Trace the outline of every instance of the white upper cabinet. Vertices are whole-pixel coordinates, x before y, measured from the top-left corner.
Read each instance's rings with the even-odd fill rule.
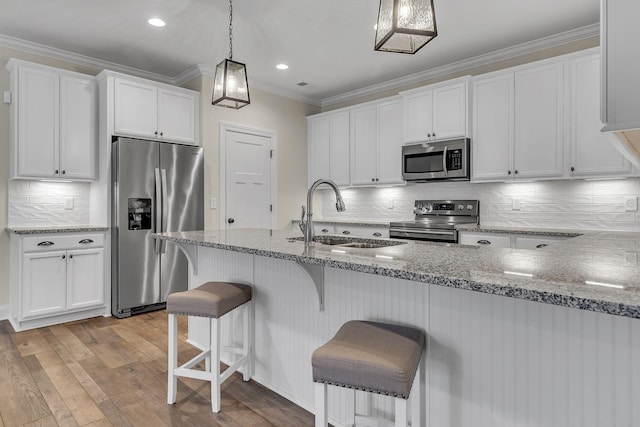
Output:
[[[315,116],[307,118],[308,134],[308,173],[309,185],[321,178],[330,179],[340,186],[349,186],[349,152],[350,124],[349,111],[342,110],[340,111]]]
[[[11,149],[12,153],[11,178],[44,179],[65,179],[90,180],[95,179],[97,162],[96,153],[97,126],[96,122],[97,112],[96,86],[94,77],[11,59],[6,66],[11,72],[11,84],[13,97],[10,109],[11,113]]]
[[[118,75],[114,80],[114,135],[128,136],[198,145],[198,134],[199,94],[193,91],[176,87],[172,87],[149,81],[142,82],[138,79],[132,79]]]
[[[513,167],[513,136],[514,114],[513,105],[514,77],[512,72],[488,77],[479,78],[473,82],[473,137],[471,141],[473,165],[473,180],[504,180],[512,175]]]
[[[564,76],[562,63],[553,63],[516,71],[514,80],[515,88],[514,112],[515,116],[514,133],[514,169],[513,174],[516,178],[549,177],[561,177],[563,173],[563,164],[562,160],[564,123],[563,118],[563,82]]]
[[[358,186],[392,185],[404,183],[401,174],[402,121],[402,104],[399,98],[369,104],[351,109],[351,185]]]
[[[563,109],[563,62],[553,62],[540,65],[530,65],[480,76],[473,80],[473,135],[472,142],[473,158],[472,177],[473,181],[494,180],[501,180],[563,177],[563,138],[564,132]]]
[[[600,58],[597,52],[571,60],[568,65],[570,81],[569,88],[569,124],[568,128],[569,136],[570,163],[568,167],[570,177],[587,177],[631,174],[631,163],[613,146],[605,135],[600,131],[601,125],[599,118],[600,94],[599,90],[600,76]]]
[[[640,129],[640,55],[637,54],[640,37],[640,26],[638,26],[638,16],[640,16],[640,2],[633,0],[601,0],[601,43],[603,68],[602,83],[602,103],[601,120],[605,125],[603,130],[608,131],[635,129]]]
[[[444,84],[433,85],[401,93],[404,110],[404,142],[408,143],[440,140],[467,136],[467,112],[468,106],[467,102],[468,78],[454,79]]]

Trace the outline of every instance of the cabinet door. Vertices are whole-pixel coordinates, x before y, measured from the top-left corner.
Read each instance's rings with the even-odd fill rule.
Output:
[[[379,184],[396,184],[403,183],[402,174],[402,107],[400,100],[382,103],[377,106],[378,145],[377,162],[377,178]]]
[[[626,175],[631,173],[630,163],[610,142],[608,138],[600,131],[601,125],[599,117],[600,97],[599,99],[600,67],[599,55],[596,54],[570,61],[570,109],[569,132],[571,154],[570,159],[570,175],[575,176],[605,176]]]
[[[158,92],[156,87],[135,82],[119,79],[114,79],[115,91],[115,98],[114,96],[115,107],[114,130],[116,134],[136,136],[148,138],[158,138],[157,103]]]
[[[478,79],[473,82],[473,137],[471,141],[472,151],[472,177],[474,181],[485,180],[504,180],[512,177],[513,139],[513,73]]]
[[[560,177],[563,173],[562,151],[563,145],[563,63],[556,63],[515,72],[515,113],[514,172],[516,178]]]
[[[17,147],[17,164],[16,173],[18,177],[58,177],[59,157],[59,74],[43,70],[20,67],[18,73],[18,128],[16,137]]]
[[[196,123],[197,117],[198,97],[190,92],[160,88],[158,91],[158,130],[160,139],[197,145],[196,133],[197,129]]]
[[[330,117],[326,116],[308,118],[308,174],[309,186],[318,179],[322,178],[326,178],[330,176],[330,140],[331,136]]]
[[[88,249],[68,251],[67,258],[67,286],[68,292],[67,309],[71,310],[101,305],[104,299],[104,278],[103,273],[104,265],[103,248]]]
[[[348,186],[350,182],[350,122],[349,111],[341,111],[330,115],[330,155],[329,160],[330,172],[329,176],[338,186]]]
[[[459,232],[459,244],[467,245],[482,246],[497,248],[511,248],[511,237],[508,235],[499,235],[480,233],[475,233]]]
[[[23,255],[22,305],[21,318],[27,318],[38,317],[62,312],[66,310],[67,295],[66,274],[66,251],[50,251],[52,252],[29,253]]]
[[[467,83],[464,82],[456,84],[433,89],[433,119],[432,138],[439,140],[466,136],[467,112]]]
[[[602,120],[606,125],[607,130],[615,130],[636,129],[640,128],[640,85],[637,80],[640,73],[640,60],[637,54],[640,37],[640,28],[637,23],[640,15],[640,1],[602,0],[601,5],[601,47],[604,73],[602,77]]]
[[[60,79],[60,177],[72,179],[95,179],[96,171],[96,119],[97,113],[96,86],[93,79],[87,79],[62,75]]]
[[[403,96],[404,124],[404,142],[407,143],[423,141],[430,139],[433,132],[433,93],[430,89],[426,91]]]
[[[377,164],[377,112],[375,104],[351,110],[351,185],[375,185],[377,176],[376,166]]]

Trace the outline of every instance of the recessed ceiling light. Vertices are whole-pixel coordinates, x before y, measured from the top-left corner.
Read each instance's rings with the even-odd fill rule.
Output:
[[[289,68],[290,67],[286,64],[281,64],[283,63],[276,65],[276,68],[280,70],[285,70]]]
[[[148,22],[149,24],[156,27],[163,27],[166,25],[164,21],[162,19],[156,18],[152,18],[148,20]]]

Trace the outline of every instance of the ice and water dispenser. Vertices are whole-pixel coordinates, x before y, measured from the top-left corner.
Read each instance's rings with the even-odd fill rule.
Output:
[[[128,230],[150,230],[152,227],[152,199],[136,198],[128,198]]]

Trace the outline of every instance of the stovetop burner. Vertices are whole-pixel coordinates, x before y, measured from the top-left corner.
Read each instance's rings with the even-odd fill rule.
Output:
[[[416,200],[414,206],[415,221],[390,222],[390,237],[432,241],[440,241],[456,243],[458,239],[456,226],[462,224],[477,224],[479,220],[479,200]]]

